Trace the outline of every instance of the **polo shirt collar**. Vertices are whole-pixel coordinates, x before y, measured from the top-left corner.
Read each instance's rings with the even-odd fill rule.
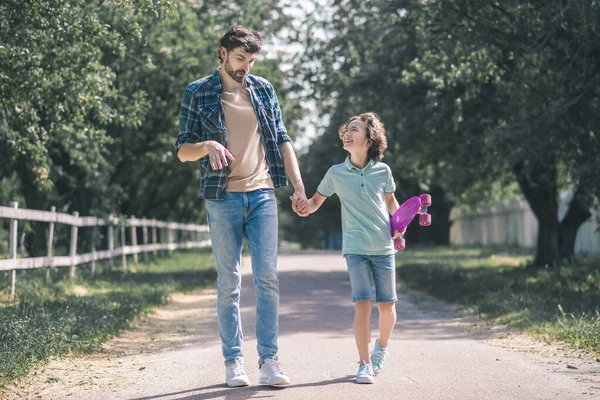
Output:
[[[351,171],[360,171],[361,169],[358,168],[353,165],[350,160],[350,157],[347,157],[344,163],[347,169]],[[366,166],[362,169],[363,170],[365,170],[372,167],[375,163],[376,162],[371,159],[370,159]]]

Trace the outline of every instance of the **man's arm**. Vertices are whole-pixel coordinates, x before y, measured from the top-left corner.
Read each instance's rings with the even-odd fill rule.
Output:
[[[295,152],[290,142],[285,141],[279,145],[280,151],[283,159],[285,170],[295,190],[295,191],[292,197],[292,209],[297,212],[296,204],[300,199],[304,203],[307,199],[298,164]]]
[[[196,161],[208,155],[209,154],[211,166],[213,170],[219,170],[228,165],[227,157],[234,161],[235,159],[229,150],[216,141],[204,141],[206,142],[190,143],[185,143],[180,146],[177,153],[178,158],[183,162],[190,161]]]
[[[201,142],[197,143],[183,143],[179,148],[177,152],[177,156],[181,162],[196,161],[204,157],[208,154],[208,150],[206,144],[208,142]]]
[[[180,132],[176,144],[176,155],[181,162],[192,161],[196,161],[208,155],[210,159],[210,163],[213,170],[219,170],[228,165],[228,158],[234,161],[234,158],[227,148],[215,141],[201,141],[201,133],[199,129],[198,98],[192,85],[188,85],[183,95],[180,110],[179,130]]]

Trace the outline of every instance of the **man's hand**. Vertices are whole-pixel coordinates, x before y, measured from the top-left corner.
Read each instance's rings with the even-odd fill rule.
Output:
[[[304,191],[295,191],[293,195],[289,197],[292,202],[292,208],[294,212],[301,216],[308,216],[308,203],[306,195]]]
[[[213,170],[219,170],[229,165],[227,158],[234,160],[236,159],[233,156],[229,151],[229,150],[219,143],[215,141],[206,141],[205,144],[208,151],[208,155],[210,159],[210,163]]]
[[[314,200],[310,199],[306,201],[302,200],[299,200],[296,204],[296,212],[298,216],[303,217],[307,217],[310,213],[310,211],[313,201]]]

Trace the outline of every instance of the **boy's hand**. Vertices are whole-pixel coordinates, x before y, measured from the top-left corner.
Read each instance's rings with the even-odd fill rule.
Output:
[[[292,208],[296,213],[297,211],[299,201],[300,202],[306,202],[307,200],[304,190],[296,190],[290,198],[292,202]]]
[[[406,231],[407,228],[405,227],[401,232],[397,230],[394,233],[393,239],[395,239],[399,237],[404,235]]]
[[[290,196],[290,200],[292,201],[292,207],[293,209],[299,216],[304,217],[308,215],[309,213],[309,204],[310,200],[302,199],[294,199],[293,196]]]
[[[299,216],[304,217],[308,216],[310,214],[309,209],[310,211],[310,204],[311,200],[299,199],[297,199],[295,205],[293,204],[292,206],[294,210]],[[294,203],[294,200],[291,196],[290,198]]]
[[[298,206],[297,214],[301,217],[306,217],[310,214],[310,210],[312,202],[312,199],[308,199],[305,204],[304,207]]]

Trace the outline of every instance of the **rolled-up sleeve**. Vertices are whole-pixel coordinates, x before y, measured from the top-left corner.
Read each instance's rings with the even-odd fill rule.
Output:
[[[179,135],[175,144],[176,154],[183,143],[196,143],[201,141],[200,131],[198,131],[199,123],[197,108],[198,110],[198,99],[192,86],[193,85],[189,85],[184,92],[180,108]]]
[[[275,121],[275,126],[277,133],[277,143],[280,144],[284,142],[291,142],[291,139],[287,133],[287,130],[282,120],[282,114],[281,110],[275,90],[271,86],[272,94],[274,111]]]

